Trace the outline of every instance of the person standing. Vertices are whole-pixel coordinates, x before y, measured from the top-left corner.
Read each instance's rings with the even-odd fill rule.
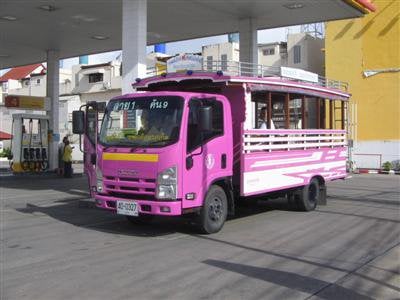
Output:
[[[267,107],[262,107],[260,111],[259,118],[261,121],[262,122],[259,128],[260,129],[276,129],[274,123],[272,119],[270,121],[270,126],[268,123],[267,111]]]
[[[64,174],[64,167],[63,156],[64,152],[65,142],[68,138],[69,137],[65,136],[62,141],[62,142],[59,143],[58,148],[58,165],[57,174],[61,176],[65,175]]]
[[[64,166],[64,177],[69,178],[73,177],[72,176],[72,149],[73,149],[70,145],[68,138],[64,138],[63,143],[64,141],[64,147],[62,159]]]

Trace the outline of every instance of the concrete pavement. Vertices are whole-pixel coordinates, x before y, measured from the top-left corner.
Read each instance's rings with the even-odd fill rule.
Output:
[[[284,201],[280,200],[259,203],[257,208],[240,208],[237,217],[228,221],[220,233],[212,235],[198,235],[190,222],[178,219],[156,219],[151,226],[133,226],[122,217],[93,208],[87,198],[85,176],[70,179],[38,178],[1,179],[1,299],[395,299],[400,297],[400,225],[399,206],[400,176],[376,175],[359,175],[349,179],[328,184],[328,205],[319,207],[317,211],[309,213],[290,211]]]

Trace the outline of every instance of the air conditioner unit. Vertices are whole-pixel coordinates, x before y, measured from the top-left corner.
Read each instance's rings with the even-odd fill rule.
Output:
[[[111,88],[111,83],[109,82],[103,82],[103,89],[107,90]]]

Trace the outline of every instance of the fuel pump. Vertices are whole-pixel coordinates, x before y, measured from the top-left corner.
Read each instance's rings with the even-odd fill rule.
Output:
[[[13,172],[17,173],[24,172],[39,172],[47,170],[49,165],[48,148],[49,143],[48,138],[49,117],[44,115],[22,114],[13,114],[13,124],[12,129],[13,133],[13,137],[11,145],[12,157],[12,163],[11,167]]]

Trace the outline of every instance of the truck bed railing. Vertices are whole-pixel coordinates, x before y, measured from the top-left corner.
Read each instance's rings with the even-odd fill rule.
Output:
[[[253,130],[245,130],[243,140],[243,153],[248,153],[259,152],[284,151],[303,150],[319,148],[328,148],[343,147],[347,146],[346,135],[346,130],[312,130],[314,129],[306,130],[269,130],[255,129]]]
[[[281,68],[279,67],[256,64],[245,62],[218,60],[204,60],[200,69],[194,69],[191,71],[200,72],[215,72],[222,71],[224,75],[237,76],[241,76],[262,78],[269,77],[280,77],[292,81],[301,82],[305,82],[324,87],[333,88],[347,92],[348,90],[348,83],[341,81],[334,80],[318,75],[318,82],[314,82],[284,77],[281,76]],[[155,68],[147,68],[147,77],[159,75],[162,73]]]

